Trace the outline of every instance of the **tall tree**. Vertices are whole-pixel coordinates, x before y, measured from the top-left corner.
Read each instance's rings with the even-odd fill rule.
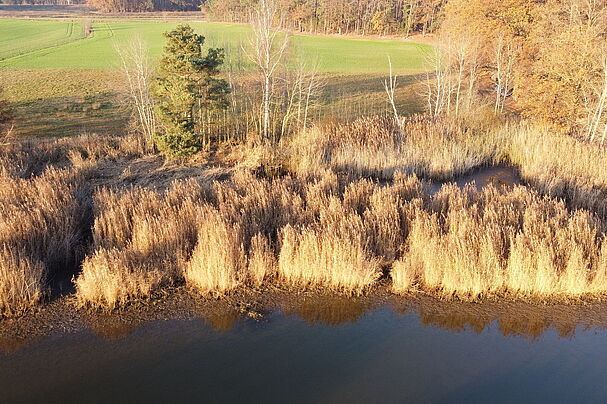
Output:
[[[219,70],[224,61],[224,49],[210,48],[204,53],[203,48],[205,40],[204,36],[195,33],[191,26],[185,24],[165,33],[166,43],[159,67],[159,77],[154,81],[153,92],[158,101],[156,111],[159,122],[165,131],[156,135],[158,147],[171,155],[184,156],[194,154],[202,149],[204,140],[201,134],[203,111],[216,108],[225,109],[228,105],[227,96],[230,90],[228,84],[225,80],[218,78]]]
[[[270,110],[272,86],[275,75],[282,61],[288,45],[288,36],[284,33],[274,24],[277,17],[277,9],[275,0],[260,0],[259,4],[255,10],[252,23],[254,33],[251,40],[250,58],[260,71],[263,79],[263,118],[262,139],[265,141],[270,140]]]
[[[136,36],[124,45],[116,45],[115,48],[121,62],[121,69],[128,85],[128,95],[135,110],[139,129],[145,137],[147,141],[151,143],[156,132],[156,118],[154,112],[154,101],[150,91],[151,78],[153,73],[148,52],[148,45],[140,36]]]

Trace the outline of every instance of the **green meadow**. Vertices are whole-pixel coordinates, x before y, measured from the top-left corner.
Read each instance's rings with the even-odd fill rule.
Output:
[[[151,59],[156,60],[161,56],[164,40],[162,33],[175,27],[178,22],[113,20],[101,20],[92,22],[92,35],[86,36],[84,32],[85,21],[0,19],[0,79],[7,98],[14,104],[17,115],[17,134],[24,136],[55,136],[70,135],[84,130],[93,132],[122,130],[128,117],[127,109],[119,96],[123,85],[115,71],[120,65],[114,48],[137,36],[144,38],[149,47]],[[375,96],[379,100],[383,91],[383,78],[386,74],[389,56],[397,74],[410,77],[424,71],[424,61],[430,46],[401,41],[367,40],[295,35],[291,39],[290,60],[305,60],[309,66],[313,65],[326,76],[330,86],[330,103],[345,102],[350,104],[362,98],[369,103]],[[251,33],[248,26],[197,22],[188,22],[207,38],[207,45],[224,48],[226,52],[226,70],[239,72],[252,70],[245,53]],[[411,99],[402,101],[411,104]]]

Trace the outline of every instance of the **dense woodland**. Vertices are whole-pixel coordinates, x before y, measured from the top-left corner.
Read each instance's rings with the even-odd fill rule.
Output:
[[[296,31],[365,35],[370,34],[389,35],[387,34],[408,35],[415,32],[424,33],[432,32],[440,25],[446,0],[278,0],[278,5],[281,11],[282,25]],[[89,0],[89,4],[106,12],[127,12],[177,10],[182,11],[203,10],[213,19],[230,22],[248,22],[251,11],[257,2],[253,0]]]
[[[105,12],[137,12],[160,11],[193,11],[200,10],[201,4],[200,0],[87,0],[87,4],[88,4]]]
[[[427,33],[435,30],[439,25],[441,21],[446,0],[278,0],[279,7],[283,14],[284,25],[296,30],[313,32],[368,35],[369,34],[391,34],[408,35],[414,32]],[[253,0],[210,0],[205,4],[205,8],[212,17],[227,21],[246,21]]]

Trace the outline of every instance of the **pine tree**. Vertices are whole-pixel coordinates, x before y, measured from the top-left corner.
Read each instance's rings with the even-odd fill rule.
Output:
[[[192,27],[186,24],[165,33],[166,43],[163,56],[160,61],[159,76],[155,81],[152,91],[159,101],[156,110],[158,119],[164,131],[156,135],[156,141],[159,148],[168,154],[176,156],[188,156],[202,150],[202,135],[195,130],[199,129],[202,123],[195,120],[201,116],[204,109],[224,109],[228,106],[227,95],[230,90],[226,81],[217,77],[220,67],[224,61],[224,49],[210,48],[203,54],[204,36],[195,33]]]

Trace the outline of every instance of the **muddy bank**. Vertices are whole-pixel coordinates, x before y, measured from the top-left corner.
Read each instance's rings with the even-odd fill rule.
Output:
[[[181,287],[168,290],[148,301],[135,302],[119,310],[105,312],[75,309],[72,296],[62,297],[19,318],[0,320],[0,354],[10,355],[49,337],[59,337],[79,332],[90,331],[101,338],[111,340],[127,337],[149,322],[180,320],[202,320],[215,331],[227,331],[242,322],[264,323],[276,311],[300,318],[310,325],[322,325],[335,327],[355,323],[367,314],[379,308],[389,308],[399,315],[416,314],[421,320],[422,324],[455,332],[473,331],[478,334],[495,324],[503,336],[515,335],[534,339],[553,328],[562,338],[573,335],[576,329],[607,329],[607,302],[545,303],[534,301],[511,300],[503,298],[487,299],[480,303],[441,299],[420,293],[407,296],[397,296],[391,293],[386,285],[382,284],[375,287],[364,296],[351,297],[329,293],[319,290],[304,290],[271,286],[256,289],[240,288],[220,299],[204,297]]]
[[[480,190],[490,185],[497,186],[505,186],[509,188],[519,185],[526,185],[522,179],[519,170],[515,167],[503,165],[497,165],[493,166],[486,166],[478,167],[463,175],[449,180],[441,181],[433,181],[431,189],[433,194],[439,191],[444,184],[455,183],[461,188],[473,183],[479,191]]]

